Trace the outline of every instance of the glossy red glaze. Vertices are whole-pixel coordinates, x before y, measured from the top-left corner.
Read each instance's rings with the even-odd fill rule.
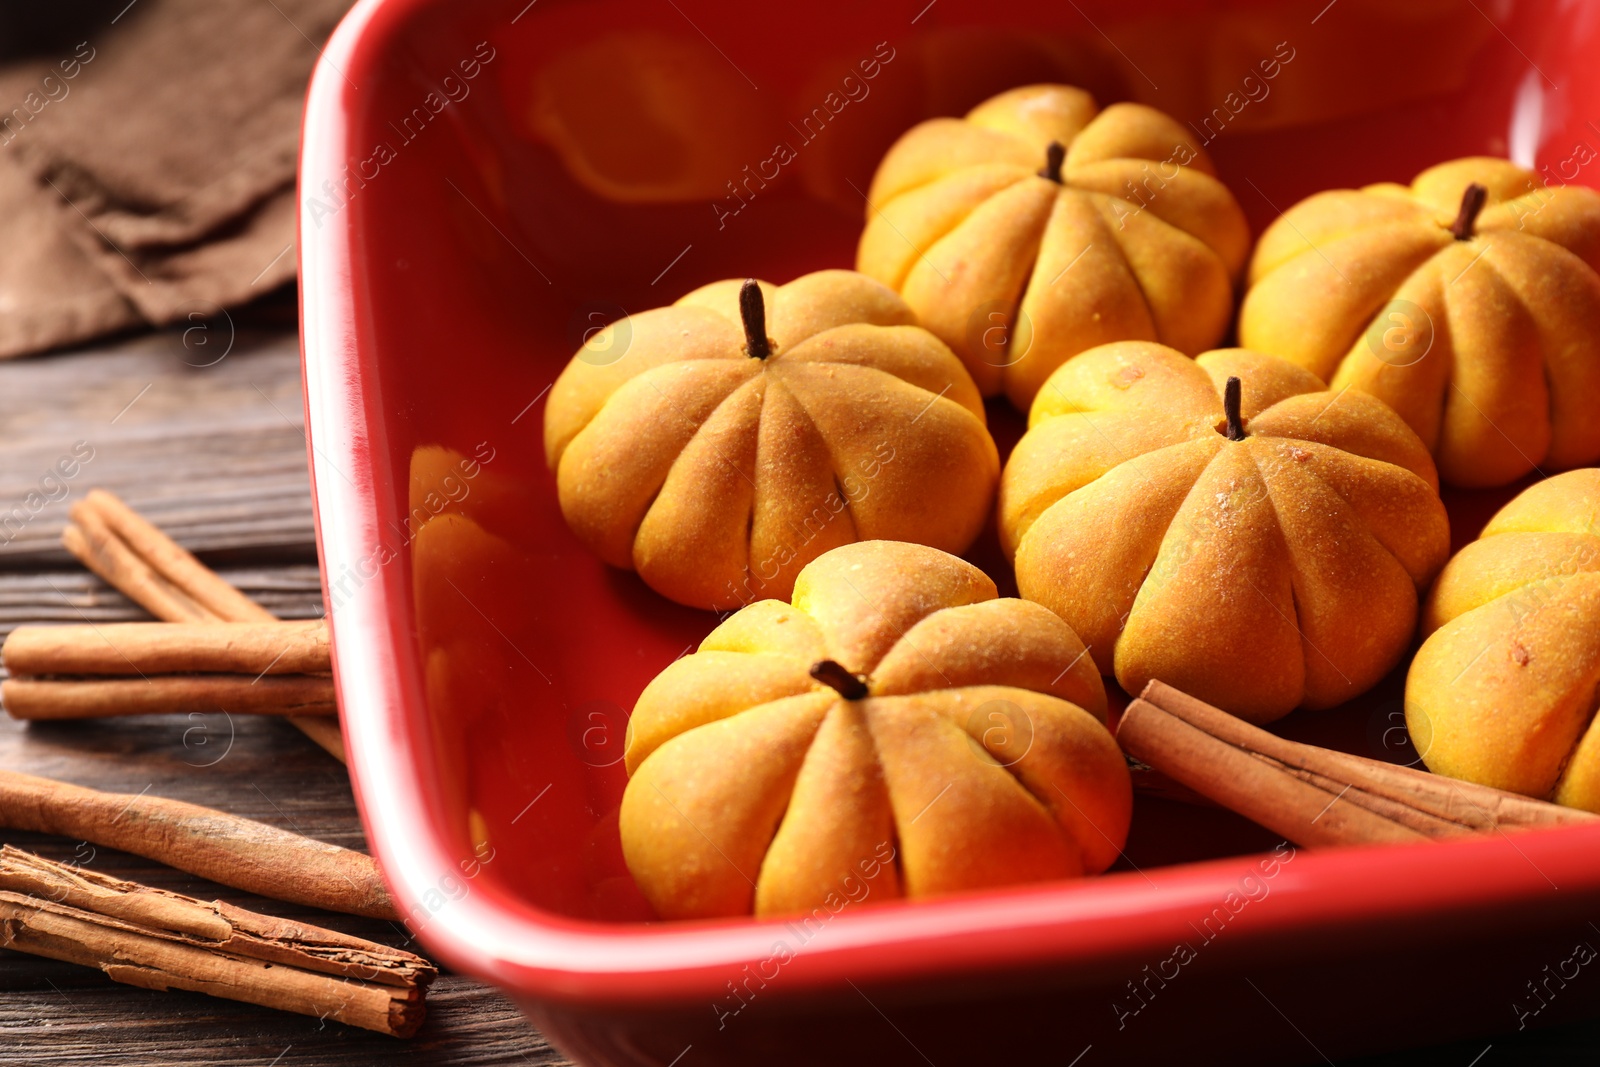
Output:
[[[759,7],[719,2],[362,0],[329,43],[310,90],[301,173],[302,302],[309,439],[340,700],[356,791],[372,846],[422,942],[447,964],[504,986],[565,1048],[590,1063],[1000,1062],[1008,1056],[1091,1063],[1181,1051],[1187,1059],[1318,1059],[1386,1042],[1511,1029],[1534,1004],[1523,984],[1566,958],[1600,905],[1600,828],[1294,857],[1263,876],[1274,840],[1226,813],[1141,799],[1126,861],[1107,877],[918,903],[849,908],[812,930],[784,922],[650,923],[616,844],[625,710],[652,675],[704,636],[714,618],[669,604],[586,553],[562,524],[541,444],[544,392],[592,325],[667,302],[709,279],[753,275],[780,282],[817,267],[850,265],[875,155],[910,122],[1020,82],[1060,79],[1156,104],[1219,138],[1209,148],[1256,226],[1320,187],[1409,177],[1434,161],[1480,151],[1536,160],[1558,178],[1594,181],[1574,145],[1600,146],[1599,19],[1573,5],[1145,3],[823,2]],[[1397,677],[1355,707],[1287,721],[1284,732],[1401,759]],[[1468,538],[1505,493],[1453,498],[1458,541]],[[795,153],[768,182],[770,152],[737,153],[783,140]],[[1019,418],[990,406],[1003,449],[1016,439]],[[1581,1007],[1572,994],[1527,1018],[1540,1024]],[[662,173],[689,202],[647,203]],[[972,556],[1008,582],[991,536]],[[665,81],[647,73],[669,54],[685,57]],[[1180,942],[1196,959],[1170,963]]]

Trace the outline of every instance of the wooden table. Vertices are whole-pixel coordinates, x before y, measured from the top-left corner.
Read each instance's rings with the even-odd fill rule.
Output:
[[[132,620],[147,616],[76,565],[57,543],[68,505],[94,485],[120,494],[275,613],[296,619],[321,615],[307,474],[297,344],[292,331],[223,325],[203,333],[146,335],[85,351],[0,365],[0,637],[22,622]],[[0,950],[0,1064],[40,1066],[75,1064],[377,1065],[566,1064],[503,996],[479,983],[447,973],[432,987],[427,1023],[408,1043],[318,1020],[194,994],[153,992],[114,984],[96,971]],[[218,714],[32,725],[0,717],[0,766],[113,790],[175,797],[212,806],[348,847],[365,847],[343,767],[283,721]],[[162,887],[317,923],[389,944],[417,948],[399,925],[317,912],[254,897],[111,850],[34,834],[6,832],[0,840],[49,856]],[[1470,1044],[1361,1061],[1371,1067],[1392,1063],[1490,1067],[1513,1062],[1593,1063],[1600,1027],[1583,1027]],[[63,484],[46,473],[75,448],[94,450],[76,478]],[[1286,1032],[1285,1055],[1300,1063],[1311,1053]],[[1600,978],[1584,973],[1593,987],[1571,995],[1593,997],[1600,992]]]

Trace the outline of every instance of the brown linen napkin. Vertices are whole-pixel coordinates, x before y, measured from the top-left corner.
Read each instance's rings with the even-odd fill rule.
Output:
[[[0,357],[60,346],[143,321],[156,325],[249,300],[294,277],[294,177],[304,90],[320,46],[349,5],[348,0],[137,0],[104,26],[87,28],[85,42],[0,69],[0,280]]]
[[[0,150],[0,357],[30,353],[120,330],[141,322],[139,314],[103,271],[69,237],[59,222],[53,191],[37,186],[4,150]]]

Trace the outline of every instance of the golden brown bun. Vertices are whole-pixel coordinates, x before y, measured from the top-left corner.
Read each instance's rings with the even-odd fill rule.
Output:
[[[1104,686],[1076,635],[1053,613],[1023,600],[997,599],[994,583],[974,566],[933,548],[897,542],[868,541],[834,549],[810,563],[796,580],[793,605],[769,600],[742,609],[650,683],[633,709],[625,760],[631,776],[619,815],[624,855],[641,891],[664,919],[836,911],[838,901],[922,896],[1098,872],[1116,860],[1131,817],[1131,785],[1124,760],[1107,728]],[[866,696],[849,701],[808,673],[821,660],[832,660],[865,680]]]
[[[739,309],[740,280],[712,283],[665,307],[615,323],[574,358],[552,388],[545,419],[546,455],[557,476],[562,512],[576,534],[610,565],[634,569],[656,591],[689,606],[726,609],[768,597],[787,597],[799,570],[828,549],[862,539],[902,539],[960,552],[978,536],[991,506],[999,465],[979,394],[959,360],[932,335],[916,326],[907,305],[888,288],[855,272],[827,269],[777,287],[762,283],[772,355],[760,360],[747,354]]]
[[[1593,727],[1600,671],[1600,469],[1570,471],[1533,485],[1504,507],[1479,536],[1446,564],[1427,601],[1424,616],[1425,641],[1407,674],[1406,713],[1411,736],[1428,767],[1435,772],[1600,813],[1600,732]]]
[[[1427,450],[1397,415],[1366,394],[1326,392],[1315,376],[1280,359],[1238,349],[1209,352],[1194,360],[1161,345],[1123,341],[1082,354],[1055,372],[1033,404],[1029,430],[1014,449],[1001,480],[1000,529],[1004,547],[1014,554],[1020,594],[1059,613],[1085,641],[1100,668],[1133,694],[1155,677],[1252,721],[1269,722],[1300,706],[1323,708],[1346,701],[1370,687],[1398,662],[1415,631],[1418,595],[1448,556],[1448,524]],[[1221,394],[1228,377],[1241,378],[1245,440],[1227,440]]]
[[[1221,340],[1233,312],[1233,283],[1248,256],[1249,236],[1243,213],[1186,126],[1146,105],[1119,103],[1100,111],[1089,93],[1065,85],[1035,85],[1002,92],[964,117],[930,119],[907,132],[887,153],[871,185],[867,222],[858,250],[858,269],[901,291],[921,322],[960,356],[986,396],[1004,393],[1024,411],[1049,373],[1074,355],[1102,343],[1126,339],[1160,341],[1193,355]],[[1067,149],[1059,183],[1040,175],[1052,141]]]
[[[1354,386],[1381,398],[1399,413],[1431,449],[1444,482],[1464,486],[1502,486],[1537,468],[1546,471],[1595,463],[1600,453],[1600,296],[1600,193],[1575,185],[1547,188],[1539,175],[1495,158],[1466,158],[1423,171],[1410,187],[1388,184],[1319,193],[1294,206],[1264,232],[1254,254],[1238,331],[1242,345],[1289,358],[1339,388]],[[1471,239],[1457,240],[1450,229],[1473,182],[1488,190]]]

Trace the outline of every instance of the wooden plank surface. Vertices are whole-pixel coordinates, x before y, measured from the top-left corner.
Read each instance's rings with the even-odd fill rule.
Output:
[[[22,622],[100,622],[149,618],[144,612],[75,564],[56,544],[71,501],[95,485],[110,488],[150,515],[271,611],[293,619],[323,613],[313,542],[296,339],[282,330],[239,334],[226,358],[208,368],[172,334],[142,336],[101,350],[0,364],[0,637]],[[96,971],[0,949],[0,1065],[309,1065],[565,1064],[503,995],[465,977],[443,974],[430,993],[428,1019],[418,1037],[407,1042],[310,1018],[193,994],[153,992],[115,984]],[[176,796],[348,847],[365,848],[345,769],[284,721],[220,714],[26,725],[0,716],[0,766],[115,791]],[[0,831],[2,841],[95,870],[419,950],[401,926],[259,899],[126,854],[44,835]],[[86,442],[94,452],[73,478],[61,478],[56,463]],[[20,507],[27,521],[3,524]]]
[[[0,635],[26,621],[95,622],[144,618],[142,611],[77,567],[56,543],[71,500],[96,484],[110,488],[147,513],[271,610],[288,618],[321,615],[305,460],[297,346],[292,332],[240,330],[222,361],[199,367],[217,353],[175,332],[138,337],[92,351],[0,364]],[[76,1065],[388,1065],[566,1064],[501,994],[461,976],[443,974],[430,993],[428,1022],[410,1043],[308,1018],[186,993],[159,993],[114,984],[96,971],[0,950],[0,1067]],[[341,766],[283,721],[219,714],[25,725],[0,716],[0,766],[103,788],[176,797],[247,816],[347,847],[365,847],[346,775]],[[205,898],[217,898],[416,950],[399,925],[320,912],[253,897],[114,851],[41,835],[0,831],[0,840],[55,858]],[[1345,1067],[1593,1063],[1600,1027],[1588,1025],[1353,1061]],[[45,481],[78,441],[93,447],[93,456],[70,480]],[[7,526],[3,520],[20,506],[27,521]],[[1302,1050],[1285,1047],[1286,1062],[1303,1062]]]
[[[26,623],[102,623],[150,620],[147,612],[83,569],[49,569],[37,571],[0,571],[0,640],[16,626]],[[258,566],[218,566],[218,572],[261,605],[284,619],[319,618],[323,612],[318,569],[315,564],[279,564]]]
[[[145,335],[105,349],[8,362],[0,370],[0,437],[4,437],[0,473],[0,567],[65,565],[72,562],[58,542],[69,502],[94,484],[113,490],[193,550],[216,558],[283,559],[314,562],[297,339],[281,331],[213,326],[207,343],[177,330]],[[224,358],[216,346],[232,343]]]

